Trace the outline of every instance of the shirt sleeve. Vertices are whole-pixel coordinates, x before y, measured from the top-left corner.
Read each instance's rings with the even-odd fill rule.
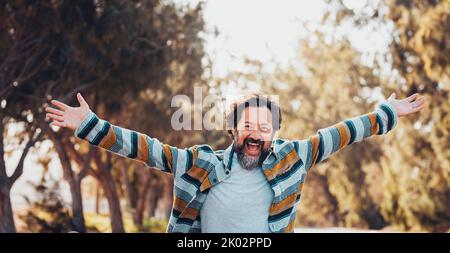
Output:
[[[131,130],[119,127],[111,124],[107,121],[100,119],[95,113],[90,112],[85,118],[76,130],[74,134],[79,138],[87,141],[91,144],[100,147],[116,154],[143,162],[150,167],[158,169],[164,172],[175,174],[176,170],[185,171],[192,165],[193,158],[196,154],[196,148],[181,149],[162,143],[157,138],[152,138],[147,135]]]
[[[347,146],[360,141],[374,135],[382,135],[387,133],[392,130],[396,126],[398,118],[397,112],[393,106],[387,102],[382,102],[376,106],[376,108],[373,112],[346,120],[329,127],[319,130],[315,135],[303,140],[294,140],[294,147],[305,164],[306,170],[308,170],[316,164],[326,159],[338,151]]]

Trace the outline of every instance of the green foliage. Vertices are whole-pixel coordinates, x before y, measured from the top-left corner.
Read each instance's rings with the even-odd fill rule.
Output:
[[[168,220],[159,219],[151,217],[152,218],[148,218],[144,219],[143,224],[142,226],[134,226],[134,228],[129,228],[131,229],[127,231],[133,232],[137,232],[156,233],[165,233],[168,225]]]
[[[168,224],[167,220],[152,218],[154,217],[148,218],[144,218],[142,226],[138,226],[134,225],[131,217],[126,215],[124,218],[124,223],[125,231],[129,233],[141,233],[139,232],[148,233],[164,233],[166,230]],[[86,213],[85,216],[88,232],[92,232],[111,233],[111,226],[110,221],[108,215],[97,214],[93,213]]]
[[[341,226],[377,229],[386,228],[410,231],[448,231],[450,227],[450,124],[449,74],[450,8],[448,1],[392,1],[369,2],[360,10],[348,9],[342,1],[330,2],[330,11],[324,14],[323,23],[316,28],[308,31],[308,35],[300,42],[298,54],[288,67],[267,71],[262,63],[255,61],[247,61],[253,71],[242,73],[232,73],[231,77],[261,84],[264,93],[279,95],[285,120],[281,130],[282,137],[299,139],[307,137],[319,129],[348,118],[372,111],[375,101],[395,91],[398,97],[405,97],[418,91],[428,97],[429,106],[418,115],[402,118],[394,131],[385,136],[372,138],[361,143],[354,144],[316,167],[310,173],[306,181],[299,210],[298,225],[315,226]],[[387,53],[381,52],[375,54],[372,62],[368,62],[366,56],[357,51],[349,41],[338,34],[342,26],[347,27],[353,22],[354,28],[385,29],[393,28]]]
[[[44,63],[35,68],[34,75],[23,79],[17,72],[11,73],[11,83],[17,79],[16,86],[11,87],[6,100],[7,104],[6,108],[15,117],[25,121],[23,111],[39,114],[42,104],[52,97],[74,102],[75,91],[83,91],[91,103],[98,98],[110,114],[119,112],[126,99],[133,101],[144,90],[150,89],[152,105],[166,109],[171,107],[167,100],[171,93],[190,90],[192,84],[198,82],[203,71],[201,61],[204,54],[202,41],[198,35],[204,28],[200,5],[192,8],[161,1],[126,1],[122,0],[106,1],[71,1],[60,0],[48,2],[42,1],[7,1],[1,6],[2,20],[0,62],[11,66],[8,56],[15,57],[10,55],[15,46],[23,44],[24,40],[19,36],[33,29],[32,37],[40,42],[34,46],[42,53],[38,55],[29,55],[16,65]]]
[[[410,93],[417,91],[425,93],[429,96],[429,107],[418,117],[408,119],[402,122],[401,131],[395,132],[395,145],[385,146],[385,150],[394,158],[381,160],[386,177],[385,200],[383,204],[383,214],[391,220],[393,224],[403,229],[412,230],[447,231],[450,227],[450,160],[450,100],[448,94],[450,90],[450,64],[448,55],[450,54],[450,2],[442,0],[440,1],[391,1],[387,4],[389,12],[386,18],[393,22],[398,33],[391,46],[394,68],[399,71],[403,81],[399,89],[406,90]]]
[[[450,149],[450,100],[448,96],[450,67],[448,61],[450,37],[450,6],[448,1],[381,1],[376,5],[367,4],[364,12],[349,10],[343,5],[337,10],[335,18],[328,18],[335,27],[352,20],[357,27],[394,27],[388,53],[378,58],[385,61],[376,61],[374,66],[367,70],[376,73],[381,73],[387,69],[382,67],[391,65],[393,69],[387,75],[390,79],[383,80],[379,74],[369,75],[374,86],[379,86],[386,97],[392,91],[396,91],[398,96],[405,97],[417,91],[428,97],[429,105],[421,114],[401,119],[397,129],[375,145],[373,150],[365,147],[353,147],[329,161],[329,171],[328,190],[337,199],[335,203],[339,208],[339,217],[344,218],[346,226],[362,226],[358,221],[364,220],[370,225],[374,218],[382,222],[377,224],[388,225],[392,228],[403,230],[448,231],[450,227]],[[328,85],[315,89],[322,89],[323,95],[314,99],[314,106],[318,107],[319,118],[323,117],[321,111],[326,111],[325,116],[337,121],[344,118],[334,116],[334,111],[345,111],[343,103],[355,107],[354,112],[362,108],[359,99],[352,101],[340,101],[341,93],[346,94],[348,89],[352,89],[360,96],[366,87],[367,82],[359,82],[357,78],[351,82],[358,85],[343,85],[341,76],[353,80],[347,76],[356,72],[363,80],[367,80],[366,74],[357,70],[361,68],[360,56],[338,63],[328,60],[336,54],[345,55],[347,50],[340,52],[333,50],[336,45],[323,49],[320,44],[313,47],[323,55],[302,55],[307,66],[315,65],[321,70],[311,73],[320,79],[328,80]],[[353,210],[367,210],[363,213],[359,211],[348,220],[348,212],[341,212],[346,209]],[[303,215],[308,215],[308,200],[300,209]],[[352,64],[345,74],[336,72],[347,64]],[[321,107],[329,98],[334,104],[329,108]],[[314,194],[315,190],[306,188],[307,194]],[[367,211],[372,209],[377,211],[368,216]],[[336,91],[336,98],[327,96]],[[362,145],[368,146],[375,141],[369,141]],[[326,63],[317,62],[313,59],[320,59]],[[311,84],[305,82],[304,86],[309,87]],[[329,64],[336,66],[328,69]],[[367,201],[367,195],[373,202]],[[315,50],[311,47],[307,52]]]
[[[65,0],[47,1],[20,1],[0,1],[0,99],[2,103],[2,120],[8,122],[9,118],[26,125],[25,134],[37,129],[47,131],[43,108],[50,99],[58,99],[71,105],[77,105],[75,97],[76,92],[82,92],[92,109],[101,117],[121,126],[139,131],[161,139],[165,143],[182,146],[186,146],[202,142],[200,134],[187,135],[183,132],[173,132],[168,126],[172,110],[170,103],[174,94],[192,95],[194,85],[207,86],[202,78],[204,54],[203,41],[200,35],[204,28],[201,3],[195,6],[169,1],[133,1],[123,0],[101,1],[88,0],[76,1]],[[69,131],[57,131],[58,137],[74,146],[77,141]],[[83,143],[77,151],[81,156],[85,155],[89,144]],[[75,164],[76,159],[70,155],[71,164]],[[118,166],[114,165],[109,170],[116,171]]]

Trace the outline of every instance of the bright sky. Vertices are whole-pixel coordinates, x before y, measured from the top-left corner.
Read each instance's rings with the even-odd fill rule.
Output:
[[[207,30],[213,31],[216,26],[220,33],[220,37],[206,36],[206,50],[214,62],[213,76],[222,77],[234,70],[242,70],[246,68],[240,59],[244,56],[264,62],[273,59],[283,66],[296,57],[297,49],[300,40],[308,39],[308,34],[303,26],[304,22],[319,24],[328,5],[322,0],[309,1],[305,0],[208,0],[203,14],[207,25]],[[355,48],[363,52],[363,61],[370,65],[373,60],[374,53],[383,51],[387,49],[390,33],[389,29],[376,27],[377,33],[369,29],[356,31],[352,25],[345,25],[334,35],[348,38]],[[366,0],[343,0],[346,6],[357,11],[367,11],[371,8],[364,8]],[[226,94],[233,94],[240,91],[231,83],[222,91]],[[193,2],[185,0],[177,0],[181,2]],[[266,68],[270,69],[270,64],[266,64]],[[371,1],[372,5],[378,1]]]
[[[218,39],[209,38],[207,45],[207,50],[212,57],[216,66],[215,73],[216,76],[222,76],[231,70],[238,70],[241,66],[237,65],[233,65],[233,57],[245,56],[263,61],[267,61],[273,58],[281,62],[286,62],[295,56],[296,50],[300,37],[303,36],[300,21],[317,21],[321,19],[323,10],[326,5],[321,1],[310,1],[302,0],[298,1],[288,0],[215,0],[207,2],[205,10],[205,19],[209,29],[217,27],[221,34]]]
[[[306,36],[301,26],[301,21],[320,21],[325,5],[322,0],[309,1],[305,0],[208,0],[204,12],[207,29],[211,31],[216,26],[221,34],[217,39],[206,35],[206,50],[214,62],[214,75],[218,77],[223,76],[231,71],[243,68],[238,59],[243,56],[263,61],[267,61],[272,58],[281,63],[286,63],[295,56],[299,40]],[[42,169],[36,163],[37,155],[29,155],[25,162],[24,174],[12,188],[13,203],[21,202],[21,195],[31,195],[32,189],[26,184],[27,180],[36,182],[41,178]],[[352,30],[344,31],[354,44],[356,48],[369,53],[386,48],[386,31],[376,33],[365,31],[352,32]],[[62,179],[62,173],[59,167],[59,161],[55,158],[52,162],[51,169],[53,177]],[[9,172],[17,163],[20,153],[16,153],[6,161]],[[362,8],[364,0],[346,0],[345,3],[355,8]],[[63,194],[67,200],[69,195],[67,185],[63,182]],[[40,152],[44,152],[51,142],[46,142]],[[196,2],[199,0],[174,0],[178,2]],[[235,88],[231,87],[226,91],[231,93],[236,92]]]

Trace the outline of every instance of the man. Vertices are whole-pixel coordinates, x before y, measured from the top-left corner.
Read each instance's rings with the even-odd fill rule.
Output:
[[[373,112],[341,122],[335,125],[318,131],[315,135],[303,140],[286,140],[275,138],[282,120],[279,105],[262,95],[247,96],[233,104],[226,120],[233,142],[226,150],[214,151],[207,145],[197,145],[190,148],[182,149],[170,146],[146,135],[112,125],[96,116],[81,95],[77,94],[80,107],[71,107],[53,99],[52,104],[59,108],[46,107],[47,116],[53,120],[52,125],[73,129],[78,137],[117,154],[141,161],[152,167],[174,175],[174,198],[173,207],[167,232],[292,232],[303,185],[306,175],[310,168],[344,147],[373,135],[384,135],[395,127],[398,118],[420,111],[424,106],[425,98],[416,94],[398,101],[393,93],[387,101],[379,104]]]

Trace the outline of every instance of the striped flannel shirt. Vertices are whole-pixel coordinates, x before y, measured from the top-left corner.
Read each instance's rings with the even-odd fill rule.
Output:
[[[232,163],[233,149],[231,144],[226,150],[215,151],[208,145],[197,145],[187,148],[178,148],[162,143],[157,139],[137,132],[112,125],[91,112],[85,118],[75,132],[76,136],[114,153],[143,162],[150,167],[172,174],[174,178],[174,201],[167,232],[201,232],[200,210],[210,189],[228,177],[233,167]],[[382,135],[394,128],[397,122],[397,113],[392,105],[386,102],[379,103],[373,112],[346,120],[327,128],[321,129],[314,135],[302,140],[294,140],[276,139],[272,141],[270,152],[262,164],[262,170],[273,192],[273,199],[269,212],[268,222],[271,232],[293,232],[297,208],[306,176],[311,167],[329,157],[334,153],[346,146],[364,139],[373,135]]]

